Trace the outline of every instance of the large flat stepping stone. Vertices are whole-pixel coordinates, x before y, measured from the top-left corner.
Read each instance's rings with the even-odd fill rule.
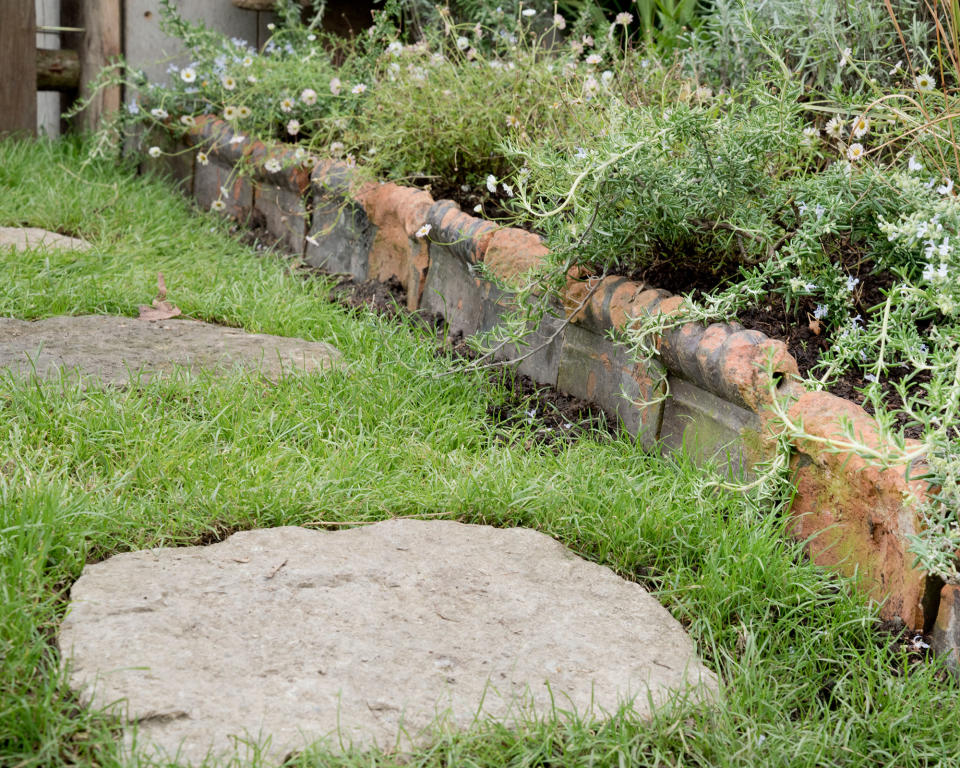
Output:
[[[179,318],[155,322],[119,316],[59,316],[36,321],[0,318],[0,369],[7,368],[21,376],[28,376],[35,370],[38,376],[48,378],[60,376],[62,371],[75,372],[111,385],[127,385],[137,373],[145,380],[155,373],[172,371],[175,367],[224,369],[237,365],[259,370],[269,378],[295,371],[311,372],[328,368],[341,354],[329,344],[263,334],[252,334],[239,329]]]
[[[643,716],[679,690],[702,702],[716,698],[717,678],[703,666],[682,626],[643,588],[577,556],[544,534],[528,529],[501,529],[442,521],[394,520],[333,533],[289,527],[241,532],[216,545],[123,553],[86,567],[71,591],[71,607],[60,629],[59,644],[65,660],[71,658],[70,683],[85,701],[102,707],[119,701],[126,718],[139,723],[138,747],[197,764],[208,753],[232,753],[232,736],[270,741],[268,752],[271,762],[324,737],[332,750],[344,744],[406,748],[428,737],[440,714],[446,727],[468,727],[478,712],[510,722],[521,704],[540,714],[549,712],[552,697],[559,709],[600,716],[636,695],[632,707]]]
[[[84,240],[33,227],[0,227],[0,250],[11,248],[15,250],[40,249],[86,251],[92,246]]]

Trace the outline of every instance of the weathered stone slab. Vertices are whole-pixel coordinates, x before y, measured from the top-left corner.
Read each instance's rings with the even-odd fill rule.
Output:
[[[656,441],[663,408],[662,396],[665,371],[659,362],[634,363],[627,347],[572,323],[565,329],[557,387],[562,392],[597,403],[609,416],[621,420],[628,431],[645,447],[652,446]]]
[[[368,219],[365,211],[360,205],[344,197],[328,195],[316,190],[309,237],[307,239],[305,260],[309,265],[334,273],[350,274],[355,280],[361,281],[367,279],[369,254],[375,235],[375,228]]]
[[[750,462],[758,457],[748,453],[747,445],[758,446],[761,421],[757,415],[677,377],[670,376],[667,381],[670,397],[665,401],[660,436],[665,452],[685,450],[698,465],[712,461],[716,462],[732,477],[749,476]]]
[[[306,230],[306,198],[294,191],[273,185],[261,184],[254,192],[254,209],[263,216],[267,230],[278,239],[281,247],[290,253],[299,255],[304,253]]]
[[[249,179],[240,175],[235,168],[211,155],[206,165],[196,162],[193,193],[199,208],[209,210],[216,201],[222,201],[225,206],[223,213],[239,220],[246,220],[252,210],[253,202],[253,191]]]
[[[60,629],[59,647],[70,664],[70,684],[97,707],[119,702],[127,719],[139,722],[139,739],[147,746],[197,763],[209,751],[230,752],[232,735],[270,741],[267,753],[273,762],[315,740],[328,738],[331,749],[350,744],[406,747],[428,735],[439,714],[451,728],[469,726],[476,713],[508,721],[522,703],[543,714],[554,700],[560,709],[601,716],[627,701],[644,717],[674,693],[688,688],[694,700],[713,700],[718,690],[717,678],[703,666],[682,626],[640,586],[578,557],[546,535],[527,529],[501,529],[442,521],[395,520],[333,533],[290,527],[241,532],[214,546],[127,552],[86,567],[71,591],[71,607]]]
[[[42,249],[85,251],[91,247],[89,243],[79,238],[70,237],[35,227],[0,227],[0,250],[9,248],[15,250]]]
[[[179,366],[221,369],[238,365],[257,370],[274,379],[282,373],[323,370],[339,358],[339,351],[326,343],[246,332],[242,330],[183,319],[154,322],[119,316],[60,316],[32,322],[0,317],[0,368],[7,368],[24,377],[35,371],[39,377],[57,377],[63,371],[97,379],[105,384],[126,385],[139,373],[146,379],[157,372],[168,372]]]

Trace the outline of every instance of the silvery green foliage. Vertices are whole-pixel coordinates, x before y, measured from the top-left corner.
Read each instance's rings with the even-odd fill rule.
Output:
[[[864,76],[887,81],[896,63],[906,59],[893,21],[882,0],[714,0],[692,40],[691,61],[707,79],[728,84],[742,83],[770,62],[772,53],[780,58],[805,86],[824,93],[838,86],[857,90],[864,84]],[[930,63],[924,58],[934,27],[921,16],[922,5],[914,0],[893,0],[892,5],[916,67],[921,70]]]

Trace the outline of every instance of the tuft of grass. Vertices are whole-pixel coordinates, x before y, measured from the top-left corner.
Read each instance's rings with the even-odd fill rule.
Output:
[[[294,758],[294,765],[623,766],[921,766],[948,765],[960,746],[953,724],[960,715],[958,685],[935,663],[912,667],[877,629],[876,612],[844,582],[807,563],[774,509],[761,516],[738,496],[703,490],[700,471],[687,458],[647,455],[629,441],[589,434],[574,444],[545,447],[530,439],[537,424],[490,422],[488,408],[506,399],[506,390],[475,373],[438,377],[452,364],[416,326],[348,311],[326,301],[327,282],[295,276],[280,259],[261,256],[232,239],[221,221],[191,212],[189,204],[157,178],[136,178],[129,168],[82,164],[83,147],[69,143],[21,143],[0,141],[0,225],[29,223],[88,237],[96,248],[89,254],[0,253],[0,313],[29,319],[60,313],[111,312],[129,314],[153,295],[157,270],[165,274],[172,299],[188,315],[254,330],[332,341],[343,351],[346,366],[323,374],[285,378],[273,385],[242,371],[219,376],[181,372],[126,389],[86,390],[69,381],[23,381],[0,375],[0,764],[14,766],[109,766],[125,764],[110,714],[84,708],[64,684],[55,638],[71,585],[87,563],[127,550],[208,542],[250,527],[374,521],[401,514],[540,529],[583,555],[647,586],[692,635],[709,665],[724,681],[724,705],[710,710],[678,705],[647,724],[622,711],[604,722],[585,722],[556,713],[512,726],[482,721],[467,731],[441,734],[414,754],[311,751]]]

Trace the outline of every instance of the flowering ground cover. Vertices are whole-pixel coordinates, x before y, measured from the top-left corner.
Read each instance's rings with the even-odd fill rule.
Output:
[[[0,225],[29,225],[80,235],[93,245],[91,252],[0,252],[0,314],[26,319],[62,314],[134,314],[156,291],[156,271],[165,274],[169,298],[186,316],[257,331],[333,342],[348,364],[320,378],[290,378],[270,386],[244,375],[172,377],[127,390],[81,391],[75,385],[0,377],[0,764],[20,766],[122,766],[110,713],[81,708],[66,688],[53,638],[66,606],[67,591],[85,564],[120,551],[218,540],[235,530],[277,525],[376,520],[403,514],[538,529],[649,588],[692,635],[702,656],[723,681],[724,703],[716,709],[676,708],[645,724],[622,712],[599,724],[557,715],[510,730],[490,722],[443,736],[415,754],[293,755],[288,765],[470,765],[947,766],[960,747],[954,724],[960,714],[959,684],[934,660],[922,663],[924,641],[883,628],[851,585],[806,562],[800,545],[789,541],[777,507],[758,511],[740,496],[703,486],[704,472],[685,460],[650,456],[626,439],[590,431],[571,443],[546,443],[536,416],[497,421],[509,391],[476,372],[451,370],[452,358],[438,353],[433,331],[328,302],[330,280],[291,272],[290,263],[239,243],[217,215],[192,213],[182,197],[159,179],[137,177],[132,167],[101,161],[83,164],[89,145],[8,142],[0,142]],[[511,415],[531,407],[509,403]]]

